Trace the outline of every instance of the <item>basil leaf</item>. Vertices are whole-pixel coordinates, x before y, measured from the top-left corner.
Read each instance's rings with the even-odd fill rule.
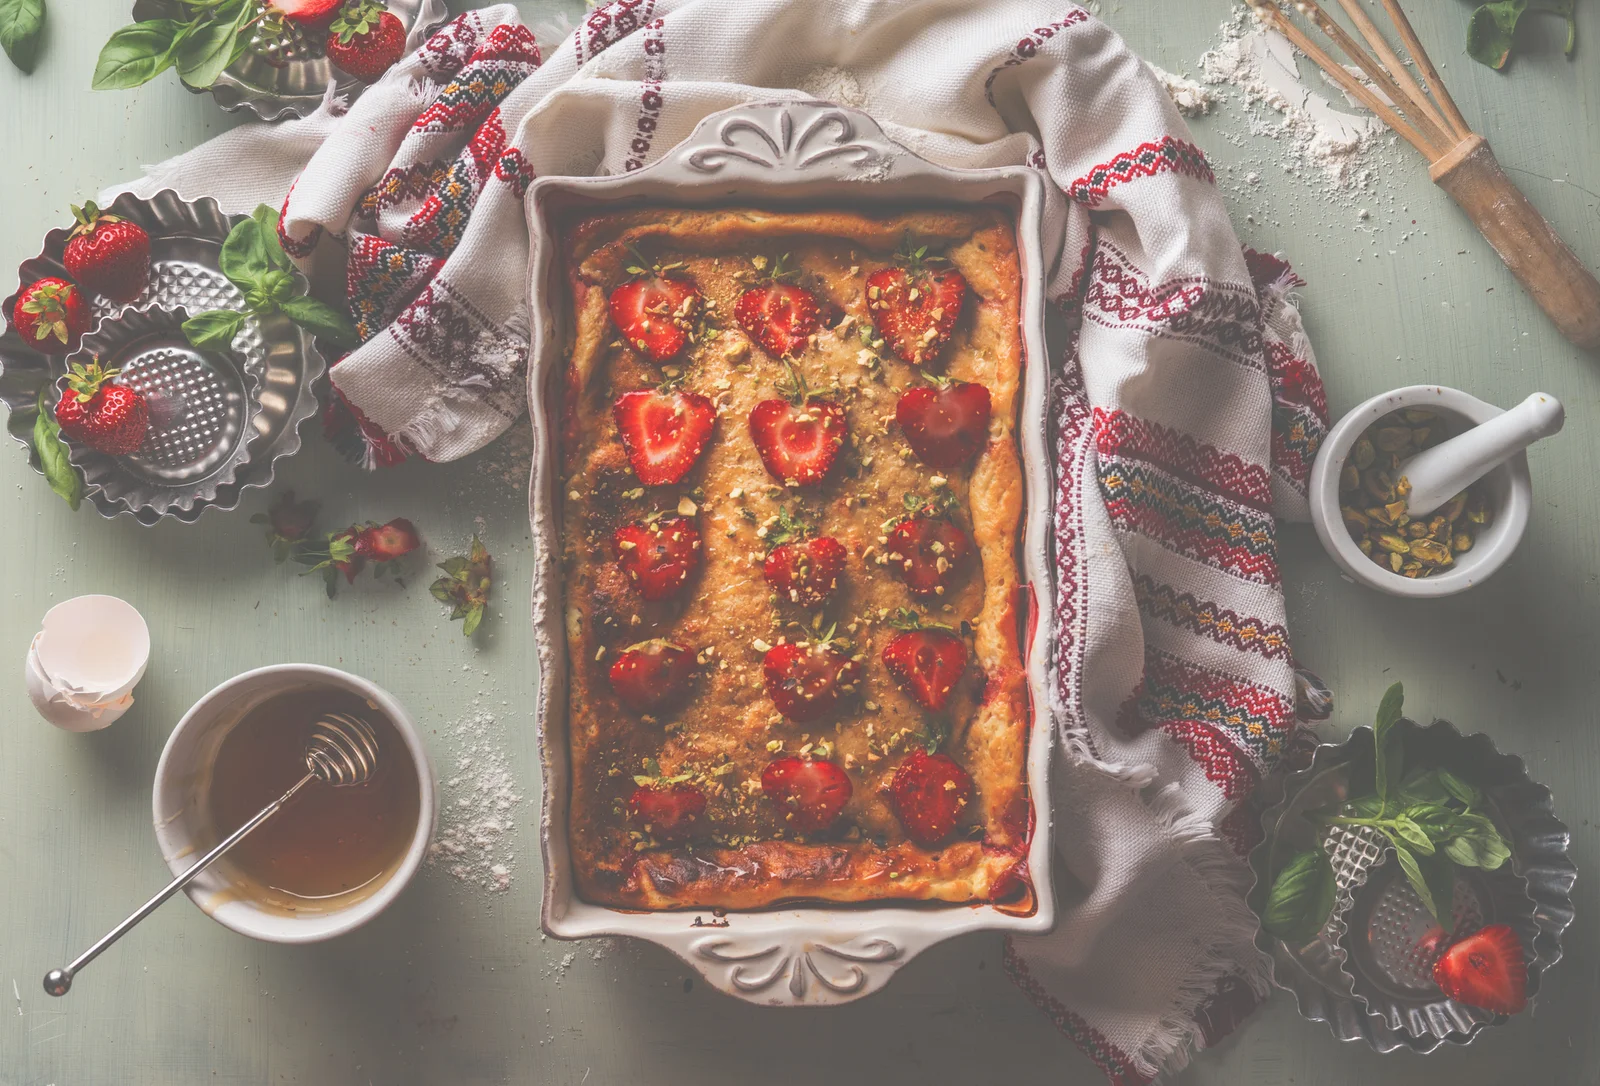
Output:
[[[1435,845],[1452,835],[1460,813],[1442,804],[1424,802],[1407,807],[1401,813],[1401,817],[1406,818],[1419,827]]]
[[[1396,858],[1402,871],[1416,893],[1430,913],[1437,919],[1439,913],[1430,887],[1423,874],[1416,856],[1408,849],[1397,843],[1395,847]]]
[[[1302,945],[1316,938],[1333,910],[1336,889],[1333,871],[1325,854],[1318,848],[1295,855],[1280,871],[1271,888],[1261,917],[1263,928],[1288,943]]]
[[[34,70],[45,21],[44,0],[0,0],[0,46],[18,69],[29,74]]]
[[[1397,803],[1403,806],[1420,803],[1442,803],[1449,799],[1450,795],[1441,780],[1439,770],[1419,768],[1407,773],[1396,797]]]
[[[48,385],[40,390],[36,401],[37,413],[32,435],[32,442],[45,477],[52,490],[64,499],[74,512],[79,509],[83,493],[83,480],[67,459],[67,447],[60,438],[60,428],[47,401]]]
[[[1416,852],[1422,855],[1432,855],[1435,851],[1434,842],[1421,826],[1403,814],[1395,817],[1392,824],[1393,832]]]
[[[213,310],[198,314],[185,321],[182,327],[186,337],[193,346],[203,350],[230,351],[233,341],[248,316],[244,313],[232,310]]]
[[[174,46],[185,29],[185,25],[171,20],[152,20],[123,27],[114,33],[102,48],[97,61],[91,84],[93,90],[130,89],[147,83],[172,65]]]
[[[1429,893],[1433,915],[1447,936],[1452,932],[1454,924],[1455,865],[1444,853],[1436,853],[1431,856],[1420,858],[1418,864]]]
[[[1480,63],[1496,69],[1503,68],[1512,49],[1517,25],[1528,4],[1528,0],[1499,0],[1481,5],[1470,16],[1467,35],[1467,53]]]
[[[1374,768],[1376,791],[1383,809],[1387,809],[1391,780],[1399,781],[1402,767],[1397,759],[1391,762],[1391,756],[1397,754],[1399,744],[1390,740],[1392,729],[1401,716],[1403,705],[1403,685],[1397,682],[1390,686],[1383,696],[1376,714],[1373,734],[1375,763]]]
[[[231,229],[221,248],[218,266],[225,276],[243,291],[257,284],[272,265],[259,223],[252,218],[242,220]]]
[[[1376,795],[1364,795],[1348,801],[1345,808],[1349,815],[1358,818],[1376,818],[1380,813],[1382,804]]]
[[[1483,797],[1479,789],[1458,777],[1445,768],[1434,770],[1442,787],[1454,798],[1470,808],[1481,805]]]
[[[359,345],[360,339],[348,315],[316,299],[309,297],[296,297],[283,300],[280,304],[281,311],[293,321],[320,337],[338,346],[351,347]]]
[[[1444,851],[1459,865],[1490,870],[1500,867],[1510,855],[1510,849],[1489,817],[1478,814],[1464,814],[1458,820],[1453,830],[1454,836],[1444,845]]]
[[[280,214],[270,206],[262,204],[253,213],[252,218],[258,225],[269,261],[274,266],[285,271],[290,271],[294,265],[282,247],[279,232]]]
[[[231,62],[247,9],[243,8],[231,15],[224,13],[215,21],[200,27],[183,41],[177,52],[177,66],[179,74],[185,84],[198,89],[209,88]]]

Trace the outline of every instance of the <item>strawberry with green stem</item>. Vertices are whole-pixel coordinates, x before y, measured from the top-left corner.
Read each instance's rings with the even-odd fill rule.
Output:
[[[632,278],[614,289],[608,299],[609,314],[626,342],[655,363],[664,363],[677,356],[696,335],[698,317],[703,304],[703,298],[694,283],[678,273],[684,266],[683,262],[654,263],[633,250],[634,261],[624,269]]]
[[[821,326],[822,312],[816,296],[810,291],[797,285],[801,269],[788,265],[789,253],[770,261],[764,257],[756,257],[759,274],[754,285],[742,292],[735,306],[735,319],[747,334],[773,356],[787,358],[802,350]]]
[[[55,277],[45,277],[30,284],[19,293],[11,317],[12,326],[26,344],[43,353],[54,355],[66,355],[76,350],[82,337],[91,327],[93,313],[80,288],[67,280]]]
[[[294,555],[296,561],[309,567],[302,574],[322,573],[329,599],[336,595],[338,574],[343,574],[347,582],[351,584],[370,562],[377,577],[398,573],[400,559],[421,545],[420,537],[409,520],[398,518],[383,524],[368,522],[363,525],[354,525],[326,537],[325,541],[318,545],[303,544]]]
[[[265,525],[267,542],[273,549],[276,562],[282,563],[291,557],[310,532],[320,508],[320,503],[314,501],[296,502],[293,490],[288,490],[264,513],[257,513],[250,518],[250,523]]]
[[[113,383],[120,371],[104,369],[97,359],[88,364],[72,363],[66,381],[66,390],[56,405],[55,418],[63,434],[101,452],[117,456],[132,454],[140,448],[148,428],[148,405],[143,394],[127,386]]]
[[[130,302],[138,298],[148,285],[151,272],[149,235],[142,227],[117,215],[103,211],[91,200],[80,206],[71,207],[76,222],[64,250],[63,262],[68,271],[84,289],[119,302]]]
[[[901,608],[888,622],[901,631],[885,646],[882,657],[886,669],[921,707],[937,713],[944,709],[955,686],[965,672],[969,655],[966,643],[951,627],[925,621],[909,608]],[[932,751],[937,750],[942,737],[939,731],[931,731],[929,741]]]
[[[782,715],[793,721],[812,721],[829,715],[844,698],[858,692],[865,673],[860,658],[852,654],[844,641],[835,637],[836,627],[831,627],[818,638],[808,641],[782,643],[767,650],[763,659],[763,679],[767,694]]]
[[[845,569],[847,554],[845,547],[835,538],[828,536],[811,536],[809,527],[781,508],[775,518],[758,532],[771,548],[763,566],[763,576],[781,598],[804,607],[818,606],[836,590]]]
[[[767,471],[783,483],[790,486],[817,485],[827,477],[847,437],[847,415],[841,404],[810,391],[803,377],[786,358],[783,362],[789,378],[777,385],[782,398],[763,400],[753,408],[748,419],[749,431]]]
[[[908,235],[893,264],[872,273],[866,280],[867,307],[875,327],[900,359],[918,367],[936,359],[951,335],[969,289],[965,279],[944,257],[929,255],[927,245],[914,247]]]
[[[645,758],[644,763],[645,772],[632,777],[637,787],[628,800],[629,817],[645,833],[662,841],[679,842],[691,839],[700,833],[707,802],[704,792],[689,782],[693,774],[685,772],[669,776],[664,775],[655,758]]]
[[[903,496],[908,515],[891,523],[885,548],[888,568],[918,597],[943,596],[966,571],[975,556],[971,540],[952,518],[958,502],[947,488],[941,488],[929,499],[911,493]]]
[[[468,555],[451,557],[437,566],[446,574],[434,581],[430,587],[430,592],[438,601],[452,605],[451,620],[462,619],[462,634],[470,638],[481,623],[490,595],[492,580],[492,560],[478,536],[474,534]]]
[[[339,68],[365,82],[375,81],[402,57],[405,51],[406,32],[404,23],[377,0],[350,0],[340,11],[329,27],[326,49],[329,60]]]

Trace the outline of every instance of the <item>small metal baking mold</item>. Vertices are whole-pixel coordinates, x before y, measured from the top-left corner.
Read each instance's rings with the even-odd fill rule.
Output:
[[[244,488],[270,485],[276,460],[300,450],[299,426],[318,409],[312,386],[326,366],[310,335],[280,315],[246,321],[228,352],[197,351],[180,332],[184,316],[215,309],[244,310],[244,298],[217,268],[221,245],[241,216],[225,216],[211,198],[187,202],[169,189],[146,200],[121,195],[108,210],[144,227],[151,236],[152,276],[145,293],[129,304],[93,298],[96,325],[70,360],[85,361],[95,355],[123,372],[119,380],[148,394],[152,422],[144,447],[130,457],[113,458],[73,445],[68,458],[85,475],[85,496],[106,518],[128,513],[147,525],[166,517],[193,522],[206,508],[234,509]],[[53,405],[69,360],[37,352],[10,328],[0,339],[0,398],[10,409],[6,430],[29,450],[40,389]],[[69,278],[61,259],[70,232],[60,228],[47,234],[42,252],[19,268],[19,287],[49,275]],[[0,313],[12,313],[17,295],[0,302]]]
[[[1330,827],[1319,836],[1334,869],[1337,891],[1332,915],[1317,939],[1295,947],[1260,930],[1255,944],[1271,958],[1275,983],[1294,993],[1300,1013],[1309,1020],[1326,1022],[1340,1040],[1362,1040],[1381,1053],[1403,1048],[1426,1054],[1444,1043],[1464,1044],[1507,1018],[1448,999],[1432,981],[1432,968],[1444,946],[1428,937],[1437,925],[1402,873],[1384,836],[1369,827]],[[1450,723],[1438,720],[1426,728],[1404,719],[1399,722],[1409,763],[1444,767],[1483,789],[1490,814],[1511,846],[1512,857],[1496,871],[1457,868],[1453,907],[1455,934],[1462,935],[1491,924],[1509,924],[1529,956],[1527,994],[1533,1001],[1543,974],[1561,958],[1561,936],[1573,917],[1571,894],[1577,871],[1567,854],[1571,833],[1555,816],[1550,790],[1529,780],[1521,758],[1500,753],[1485,733],[1463,736]],[[1250,855],[1258,886],[1251,899],[1258,912],[1272,875],[1290,854],[1309,847],[1318,831],[1303,813],[1349,800],[1353,782],[1372,781],[1372,730],[1363,726],[1342,743],[1318,745],[1309,766],[1286,779],[1283,800],[1262,814],[1265,839]]]
[[[319,40],[309,39],[292,21],[284,20],[284,34],[271,36],[258,28],[244,54],[206,90],[189,88],[194,94],[210,92],[225,112],[247,111],[264,122],[308,115],[320,106],[331,84],[341,95],[359,90],[361,83],[330,64]],[[442,0],[387,0],[386,7],[404,23],[410,42],[414,28],[432,29],[449,17]],[[132,11],[134,21],[180,17],[180,4],[175,0],[135,0]],[[258,18],[266,6],[258,2],[251,18]]]

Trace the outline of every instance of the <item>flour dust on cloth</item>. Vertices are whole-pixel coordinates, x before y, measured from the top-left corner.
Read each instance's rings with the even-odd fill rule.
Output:
[[[428,39],[345,111],[332,102],[306,121],[239,129],[156,169],[136,187],[217,194],[230,212],[282,201],[284,245],[309,270],[330,254],[344,263],[348,300],[365,342],[331,370],[336,387],[366,418],[422,456],[445,461],[482,447],[522,416],[529,302],[526,186],[535,175],[620,173],[650,163],[710,113],[741,101],[825,97],[868,109],[892,136],[925,157],[950,166],[1034,165],[1062,190],[1049,235],[1067,238],[1047,290],[1059,319],[1051,343],[1057,454],[1055,764],[1052,791],[1062,903],[1057,931],[1008,943],[1007,964],[1018,984],[1119,1084],[1147,1082],[1223,1032],[1265,994],[1265,963],[1251,945],[1255,923],[1244,902],[1253,819],[1243,803],[1278,762],[1298,724],[1274,518],[1305,516],[1305,477],[1327,419],[1320,382],[1288,291],[1299,284],[1283,263],[1241,251],[1205,159],[1153,75],[1111,31],[1080,8],[1025,0],[739,0],[616,0],[539,43],[508,4],[465,13]]]

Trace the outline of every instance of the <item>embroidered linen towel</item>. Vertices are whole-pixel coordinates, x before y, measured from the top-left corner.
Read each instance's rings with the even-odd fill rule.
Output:
[[[1279,760],[1295,726],[1293,673],[1275,546],[1277,516],[1303,516],[1306,474],[1327,420],[1319,378],[1288,291],[1299,284],[1282,263],[1242,253],[1202,153],[1145,65],[1107,28],[1079,7],[1046,7],[1037,0],[854,0],[614,0],[540,43],[506,4],[464,14],[432,36],[351,106],[271,129],[242,128],[158,168],[134,188],[217,194],[229,211],[284,200],[284,245],[308,266],[330,253],[344,261],[349,301],[366,342],[331,370],[337,388],[370,424],[432,460],[458,457],[487,443],[522,416],[528,304],[525,187],[535,174],[618,173],[647,164],[711,112],[742,101],[821,97],[869,110],[892,135],[922,155],[953,167],[1030,163],[1066,192],[1065,248],[1047,293],[1074,331],[1052,350],[1058,472],[1054,809],[1061,862],[1080,889],[1063,901],[1057,932],[1008,944],[1006,962],[1018,984],[1119,1084],[1146,1082],[1210,1041],[1266,992],[1244,896],[1252,821],[1241,805]]]

